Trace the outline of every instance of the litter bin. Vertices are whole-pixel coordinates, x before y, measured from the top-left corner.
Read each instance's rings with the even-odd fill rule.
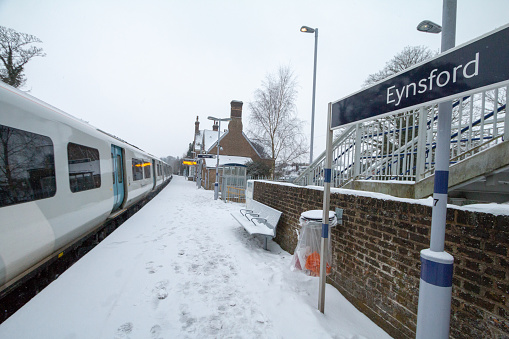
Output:
[[[291,271],[301,270],[308,275],[313,276],[320,276],[320,258],[321,242],[322,220],[323,210],[310,210],[302,213],[299,219],[301,230],[299,234],[298,243],[294,253],[291,265]],[[331,247],[331,240],[328,243],[328,253],[326,263],[326,275],[330,274],[332,258]],[[337,223],[337,218],[334,211],[329,211],[329,227],[334,227]]]

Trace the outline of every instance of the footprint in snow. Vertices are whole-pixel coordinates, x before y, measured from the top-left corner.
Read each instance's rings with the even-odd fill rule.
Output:
[[[160,300],[163,300],[167,298],[168,294],[166,287],[168,283],[169,282],[165,280],[157,283],[153,291],[154,291],[154,295]]]
[[[114,338],[117,339],[129,338],[128,334],[129,335],[132,332],[133,328],[133,323],[131,322],[127,322],[120,326],[117,330]]]
[[[161,327],[159,325],[155,325],[150,329],[151,338],[156,339],[163,339],[160,336],[161,331]]]

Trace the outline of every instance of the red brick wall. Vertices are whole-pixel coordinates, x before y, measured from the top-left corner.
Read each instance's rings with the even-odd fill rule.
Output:
[[[431,206],[346,194],[332,193],[331,198],[331,209],[344,208],[343,224],[332,229],[331,236],[333,256],[332,274],[328,278],[328,282],[334,286],[354,305],[394,337],[401,338],[415,337],[420,269],[420,250],[428,248],[431,222]],[[509,264],[507,249],[509,242],[509,217],[453,209],[449,209],[447,216],[446,251],[455,256],[450,337],[455,338],[509,338]],[[299,226],[298,219],[303,211],[322,208],[323,191],[301,187],[275,184],[256,181],[254,189],[254,199],[283,212],[277,230],[276,243],[292,254],[297,242],[295,229]]]

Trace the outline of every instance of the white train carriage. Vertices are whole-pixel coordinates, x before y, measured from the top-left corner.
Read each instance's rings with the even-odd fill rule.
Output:
[[[59,252],[103,222],[111,215],[140,201],[152,190],[172,176],[168,174],[168,165],[135,147],[101,131],[41,101],[0,82],[0,291],[18,279],[42,260]]]

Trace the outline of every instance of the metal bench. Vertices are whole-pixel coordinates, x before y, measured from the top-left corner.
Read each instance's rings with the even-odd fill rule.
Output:
[[[256,201],[252,200],[247,203],[246,209],[241,209],[237,212],[230,213],[245,229],[249,234],[254,235],[258,234],[264,236],[264,249],[267,250],[267,242],[269,238],[274,238],[276,234],[276,228],[282,212]]]

